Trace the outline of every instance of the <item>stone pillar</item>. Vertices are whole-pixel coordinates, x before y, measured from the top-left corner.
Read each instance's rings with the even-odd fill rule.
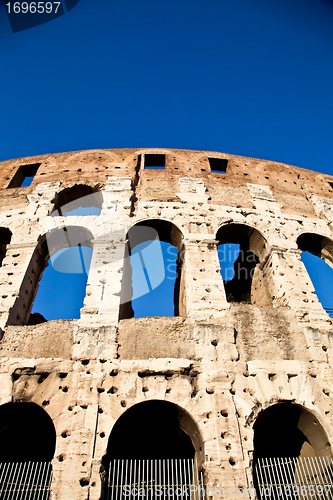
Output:
[[[36,242],[31,242],[21,245],[13,244],[7,245],[6,256],[0,269],[0,327],[3,328],[8,323],[14,325],[21,325],[26,323],[29,319],[31,307],[37,291],[39,278],[42,265],[39,252],[35,252],[36,246]]]
[[[181,288],[180,296],[184,295],[184,301],[187,317],[204,320],[205,319],[222,317],[225,311],[229,306],[227,302],[218,259],[217,248],[218,242],[207,234],[206,238],[199,241],[195,240],[184,240],[184,259],[182,271]],[[183,315],[180,308],[180,315]]]
[[[89,317],[94,324],[99,323],[103,325],[116,325],[118,322],[120,301],[120,297],[122,282],[122,273],[124,265],[125,249],[125,238],[120,241],[113,241],[102,239],[94,242],[94,248],[87,283],[87,290],[83,308],[81,310],[80,326],[89,324]]]
[[[70,404],[65,405],[59,401],[59,414],[53,418],[57,433],[55,457],[52,462],[53,470],[53,477],[51,486],[52,500],[70,500],[74,499],[85,500],[89,497],[89,489],[92,463],[96,438],[96,429],[98,414],[98,388],[101,384],[100,378],[93,365],[89,365],[89,369],[75,374],[72,379],[72,387],[76,388],[75,398],[71,397]],[[80,370],[78,363],[75,370]]]
[[[102,239],[94,242],[94,249],[87,283],[86,294],[75,338],[73,353],[75,357],[103,356],[107,359],[116,357],[116,349],[115,337],[119,316],[126,241],[124,236],[117,241]]]
[[[204,422],[206,430],[205,452],[206,458],[204,465],[205,479],[207,489],[207,497],[212,497],[217,500],[222,497],[242,496],[238,489],[246,490],[249,486],[246,471],[249,466],[249,457],[244,454],[239,424],[239,415],[236,406],[233,388],[233,377],[226,371],[216,370],[207,375],[209,385],[206,389],[208,393],[210,410],[207,414]],[[250,498],[244,492],[243,498]]]
[[[100,217],[101,225],[95,230],[93,253],[87,282],[86,295],[75,337],[73,352],[75,358],[96,356],[111,359],[116,357],[116,344],[115,339],[120,307],[123,277],[126,255],[126,236],[131,206],[131,198],[133,193],[131,189],[131,178],[125,178],[109,177],[103,192],[103,204]]]
[[[301,251],[297,249],[285,249],[273,247],[262,268],[268,279],[273,301],[273,306],[278,307],[289,307],[295,310],[296,314],[301,317],[305,314],[314,319],[327,319],[326,313],[318,299],[311,281],[304,264],[301,260]]]

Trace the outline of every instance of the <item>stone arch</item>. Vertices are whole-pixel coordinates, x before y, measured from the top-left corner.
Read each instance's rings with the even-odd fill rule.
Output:
[[[290,402],[280,402],[270,406],[259,413],[253,427],[254,431],[254,458],[262,457],[305,456],[324,456],[331,457],[332,454],[330,445],[326,433],[319,420],[313,413],[302,405]]]
[[[162,400],[151,400],[138,403],[127,409],[117,420],[110,433],[106,458],[175,458],[179,457],[190,458],[197,458],[200,463],[204,461],[203,441],[198,427],[193,418],[186,410],[174,403]],[[156,441],[159,434],[161,441]]]
[[[52,202],[54,205],[51,215],[54,216],[65,216],[71,212],[80,208],[85,215],[97,215],[101,212],[103,200],[102,194],[99,190],[100,186],[98,185],[93,187],[85,184],[75,184],[75,185],[64,189],[56,194]]]
[[[174,246],[177,252],[175,275],[175,281],[173,297],[174,307],[174,316],[178,316],[183,314],[185,307],[183,303],[185,294],[184,294],[182,277],[181,273],[183,260],[183,234],[177,226],[168,220],[160,219],[146,219],[138,222],[129,228],[126,236],[127,240],[127,246],[125,252],[124,268],[122,286],[121,298],[120,319],[133,317],[134,313],[132,306],[133,295],[132,278],[132,268],[130,258],[136,246],[147,242],[147,247],[150,242],[164,242]],[[151,276],[148,268],[147,274],[149,280]],[[165,265],[159,256],[160,261],[159,265]]]
[[[125,411],[118,419],[112,429],[109,437],[107,451],[102,461],[105,470],[107,474],[113,460],[120,459],[135,460],[134,465],[143,460],[155,467],[156,461],[163,460],[187,460],[197,460],[200,467],[204,461],[203,441],[198,426],[191,415],[177,404],[161,400],[150,400],[135,404]],[[187,483],[192,479],[188,477]]]
[[[32,402],[16,402],[14,403],[7,403],[0,406],[0,462],[46,461],[50,462],[54,456],[56,444],[56,432],[52,420],[46,411],[38,405]]]
[[[332,295],[330,298],[328,291],[333,281],[333,241],[327,237],[316,233],[302,233],[297,239],[297,245],[299,250],[303,252],[307,252],[313,255],[315,259],[312,258],[308,255],[302,253],[302,261],[305,266],[309,276],[312,281],[316,291],[318,299],[322,304],[328,314],[332,316],[333,314],[333,310]],[[319,266],[317,273],[312,267],[316,265],[316,258],[323,260],[329,267],[324,266],[327,271],[325,280],[330,280],[330,283],[327,282],[327,286],[323,287],[320,278],[321,269]],[[322,265],[318,260],[317,264]]]
[[[91,150],[84,150],[75,152],[71,155],[67,157],[66,162],[67,163],[71,163],[78,160],[81,156],[83,159],[83,161],[96,161],[96,160],[95,156],[99,155],[103,158],[108,158],[110,162],[112,162],[116,159],[117,161],[119,158],[119,156],[115,150],[109,151],[110,150],[100,149]]]
[[[56,432],[52,420],[45,410],[33,402],[22,402],[18,403],[7,403],[0,406],[0,457],[1,479],[1,492],[8,498],[19,498],[23,500],[29,500],[36,497],[34,493],[48,500],[52,476],[52,468],[51,461],[55,453],[56,441]]]
[[[228,302],[244,302],[259,305],[270,305],[270,300],[266,282],[259,263],[263,263],[268,252],[268,245],[267,241],[261,233],[256,229],[248,225],[237,223],[231,223],[220,227],[216,234],[216,240],[219,242],[218,247],[219,258],[222,272],[223,266],[223,262],[228,262],[228,256],[223,253],[228,244],[235,244],[239,246],[239,253],[237,258],[234,262],[232,271],[233,275],[232,279],[226,280],[224,282]]]
[[[49,259],[59,251],[67,248],[85,246],[93,248],[93,234],[87,229],[81,226],[63,226],[52,230],[40,236],[37,244],[31,258],[21,285],[19,295],[10,311],[7,323],[12,325],[27,324],[35,324],[46,320],[40,314],[33,318],[30,314],[38,289],[38,284],[42,277],[44,271],[48,264]]]
[[[81,226],[76,226],[66,226],[58,227],[47,232],[39,237],[37,246],[44,258],[50,258],[57,252],[62,249],[80,245],[89,246],[87,247],[93,248],[94,237],[91,231],[85,227]]]
[[[129,154],[126,149],[124,150],[109,150],[97,149],[95,150],[88,150],[78,151],[68,156],[63,164],[69,170],[75,174],[75,172],[85,172],[86,174],[91,173],[94,168],[98,173],[104,177],[101,178],[106,180],[104,176],[105,174],[113,175],[118,172],[123,171],[125,166],[125,171],[127,171],[127,167],[132,163],[131,167],[135,167],[136,159],[132,158],[132,162],[128,162],[127,158]],[[104,175],[102,173],[104,170]]]
[[[254,482],[259,498],[264,498],[260,489],[263,483],[267,483],[267,477],[273,477],[269,482],[270,487],[276,488],[276,484],[281,482],[282,475],[286,473],[285,466],[291,479],[303,476],[303,480],[307,483],[307,472],[304,476],[304,468],[296,462],[298,458],[305,459],[309,457],[325,457],[331,460],[332,456],[331,447],[326,433],[318,418],[304,406],[290,402],[279,402],[260,412],[254,424],[254,447],[253,474]],[[325,473],[325,463],[320,460],[315,467],[320,481],[320,476]],[[261,459],[268,459],[265,466],[270,468],[270,472],[259,472]],[[280,462],[280,467],[274,464]]]
[[[297,239],[297,245],[299,249],[303,251],[307,251],[318,257],[327,261],[332,268],[333,266],[333,241],[327,237],[316,233],[310,233],[306,232],[299,235]]]

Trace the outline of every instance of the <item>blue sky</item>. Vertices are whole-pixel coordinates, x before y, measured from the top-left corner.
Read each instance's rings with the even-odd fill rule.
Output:
[[[313,255],[308,252],[302,252],[302,261],[305,265],[310,275],[312,283],[315,289],[318,298],[323,306],[329,314],[333,316],[333,269],[325,263],[325,261]]]
[[[267,159],[332,174],[333,56],[333,0],[81,0],[74,8],[61,17],[43,25],[13,34],[3,4],[0,0],[0,60],[1,118],[0,161],[24,156],[96,148],[151,147],[209,150]]]
[[[331,150],[332,127],[333,49],[333,2],[327,0],[111,0],[81,0],[70,12],[44,25],[12,34],[4,5],[0,3],[1,131],[0,160],[31,155],[92,148],[157,147],[210,150],[274,160],[330,173],[332,169]]]

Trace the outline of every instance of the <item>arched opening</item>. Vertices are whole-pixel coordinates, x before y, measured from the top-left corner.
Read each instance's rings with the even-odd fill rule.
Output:
[[[122,415],[115,424],[110,434],[107,451],[102,461],[105,472],[104,499],[109,498],[108,494],[113,493],[118,498],[125,486],[132,485],[135,489],[129,492],[131,498],[137,496],[138,492],[135,488],[142,488],[148,499],[156,496],[157,492],[156,488],[172,487],[170,491],[165,494],[168,499],[172,496],[172,488],[187,487],[191,484],[199,484],[201,480],[197,464],[201,465],[203,461],[203,442],[197,426],[191,416],[179,406],[169,402],[153,400],[143,402],[133,406]]]
[[[178,228],[170,222],[161,220],[145,220],[131,227],[127,234],[127,244],[123,276],[120,315],[120,319],[135,317],[156,316],[177,316],[183,314],[183,299],[181,275],[182,263],[182,234]]]
[[[328,314],[333,318],[333,242],[326,237],[320,235],[309,233],[303,233],[298,237],[297,242],[298,248],[302,250],[301,259],[305,266],[316,292],[318,299]]]
[[[301,484],[311,484],[314,480],[316,485],[323,485],[328,477],[331,483],[330,471],[332,466],[332,459],[331,448],[324,430],[317,418],[310,411],[299,405],[286,402],[273,405],[260,413],[254,425],[254,483],[259,498],[264,498],[269,493],[283,498],[288,497],[288,491],[296,493]],[[290,486],[290,490],[286,489],[286,485]]]
[[[227,300],[229,302],[241,302],[250,304],[265,305],[270,305],[270,299],[265,278],[258,264],[263,260],[266,247],[266,241],[260,233],[255,228],[240,224],[229,224],[220,228],[217,233],[216,238],[219,242],[218,247],[218,255],[221,269],[221,273],[225,288]]]
[[[56,194],[55,198],[51,201],[55,204],[51,216],[70,216],[79,215],[83,216],[94,215],[100,215],[103,201],[101,192],[98,191],[99,186],[93,187],[85,185],[76,185],[72,187],[67,188]]]
[[[83,228],[67,227],[65,231],[62,229],[46,236],[47,249],[43,246],[43,253],[46,254],[45,259],[45,269],[41,277],[29,320],[29,324],[34,324],[43,320],[44,317],[46,321],[54,319],[76,319],[80,318],[80,310],[83,306],[84,299],[86,294],[86,287],[92,254],[92,234]],[[64,246],[59,250],[59,231],[62,238],[67,240],[62,242]]]
[[[39,242],[33,254],[21,286],[20,293],[18,298],[10,312],[8,324],[35,324],[54,319],[74,319],[80,317],[80,312],[86,292],[86,287],[93,246],[93,234],[85,228],[74,226],[67,226],[52,231],[41,237]]]
[[[0,266],[1,266],[6,254],[7,245],[10,244],[12,233],[8,228],[4,227],[0,227]]]
[[[19,498],[23,500],[42,498],[48,499],[49,497],[52,472],[51,461],[54,455],[56,442],[56,433],[52,420],[46,412],[35,403],[25,402],[23,403],[8,403],[0,406],[0,498]]]

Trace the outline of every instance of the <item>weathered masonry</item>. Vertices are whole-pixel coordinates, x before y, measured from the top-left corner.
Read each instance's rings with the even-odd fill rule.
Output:
[[[332,320],[320,302],[300,255],[307,250],[333,266],[333,177],[279,163],[212,152],[159,149],[127,149],[123,150],[94,150],[38,156],[5,161],[0,164],[0,323],[1,331],[0,352],[0,487],[4,485],[15,464],[39,466],[46,490],[51,480],[51,500],[107,500],[109,494],[116,498],[122,464],[130,464],[132,476],[122,476],[135,484],[190,484],[201,470],[205,485],[237,489],[239,497],[252,495],[255,486],[261,499],[260,485],[273,485],[264,475],[265,459],[288,459],[292,466],[281,465],[296,475],[302,464],[298,457],[321,457],[312,463],[323,476],[332,453],[333,425],[331,390],[333,379]],[[44,321],[42,316],[30,313],[46,266],[58,252],[69,247],[88,249],[91,255],[79,318]],[[143,282],[149,276],[151,289],[163,280],[142,264],[144,249],[153,244],[172,248],[175,279],[171,291],[172,312],[167,316],[136,317],[134,313],[135,281],[133,262],[137,259]],[[239,247],[231,277],[222,281],[223,248],[229,244]],[[14,482],[34,476],[22,466]],[[170,470],[171,478],[159,472],[159,463]],[[151,471],[139,476],[138,461]]]

